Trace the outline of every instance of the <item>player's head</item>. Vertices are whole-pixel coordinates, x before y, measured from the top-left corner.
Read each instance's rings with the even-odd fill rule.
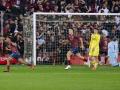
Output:
[[[118,38],[114,37],[113,36],[112,41],[117,41],[117,39]]]
[[[73,35],[74,34],[73,29],[70,29],[68,30],[69,34]]]
[[[94,28],[94,33],[97,34],[98,33],[98,29]]]

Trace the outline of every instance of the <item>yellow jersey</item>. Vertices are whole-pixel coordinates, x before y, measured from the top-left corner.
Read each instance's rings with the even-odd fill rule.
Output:
[[[100,38],[100,34],[92,34],[91,37],[89,48],[89,56],[98,56],[99,54],[99,48]]]

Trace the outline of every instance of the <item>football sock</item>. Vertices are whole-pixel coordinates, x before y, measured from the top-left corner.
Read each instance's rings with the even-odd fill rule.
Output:
[[[67,65],[71,65],[70,60],[67,60]]]

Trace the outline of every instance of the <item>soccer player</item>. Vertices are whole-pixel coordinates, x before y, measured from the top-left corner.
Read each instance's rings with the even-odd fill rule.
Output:
[[[14,58],[20,62],[21,63],[26,65],[31,66],[31,68],[35,67],[33,65],[26,62],[22,59],[19,52],[17,48],[17,44],[11,41],[12,40],[8,37],[7,36],[5,42],[8,43],[9,47],[10,45],[11,53],[7,59],[5,59],[7,62],[6,66],[6,70],[3,72],[9,72],[10,70],[10,61]]]
[[[99,34],[97,29],[94,29],[94,31],[92,35],[91,34],[91,38],[89,48],[89,57],[91,62],[92,68],[92,70],[96,70],[97,66],[98,66],[98,62],[99,50],[100,36],[100,34]]]
[[[74,35],[74,31],[71,29],[69,29],[69,33],[67,42],[70,43],[70,47],[71,45],[69,52],[68,50],[66,57],[67,55],[67,65],[65,69],[70,69],[71,67],[70,59],[71,55],[75,55],[82,59],[83,60],[84,60],[86,59],[82,56],[81,55],[79,52],[79,47],[83,49],[84,48],[82,39],[78,36]],[[81,44],[81,45],[80,46],[80,44]],[[85,63],[86,65],[86,62]]]
[[[108,35],[107,37],[104,33],[101,37],[100,44],[100,60],[99,64],[102,65],[103,64],[107,64],[108,58],[108,46],[109,40]]]
[[[119,48],[118,47],[118,41],[115,37],[113,38],[112,38],[110,42],[108,44],[108,51],[109,63],[113,66],[118,66],[119,65],[117,61],[118,57]]]

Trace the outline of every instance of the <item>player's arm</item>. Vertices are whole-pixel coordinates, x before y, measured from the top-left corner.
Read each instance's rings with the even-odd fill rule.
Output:
[[[89,45],[89,49],[91,49],[92,43],[92,39],[93,35],[91,35]]]
[[[10,51],[11,51],[11,48],[7,47],[5,47],[5,50]]]
[[[115,50],[118,55],[119,52],[119,47],[118,40],[115,45]]]
[[[67,45],[69,41],[64,39],[65,40],[61,39],[59,42],[61,48],[63,45]]]
[[[111,49],[111,45],[112,44],[108,43],[108,58],[109,58],[111,51],[110,53]]]
[[[79,38],[80,44],[80,48],[83,49],[84,49],[83,39],[81,38]]]
[[[68,44],[69,42],[69,40],[65,39],[67,40],[62,40],[63,45],[64,44]]]
[[[16,47],[18,45],[16,43],[12,42],[11,41],[11,45]]]

